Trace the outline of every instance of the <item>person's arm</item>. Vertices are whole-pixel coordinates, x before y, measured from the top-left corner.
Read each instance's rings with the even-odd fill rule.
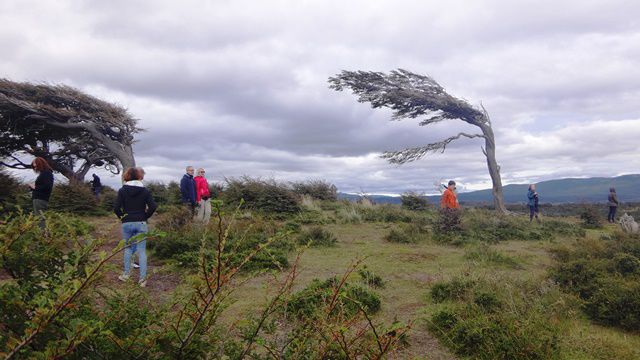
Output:
[[[146,204],[147,208],[145,212],[145,216],[147,220],[148,219],[153,215],[157,208],[157,205],[154,200],[153,197],[149,191],[147,191]]]
[[[186,200],[186,196],[184,195],[188,193],[186,179],[183,177],[180,182],[180,184],[181,200],[184,202]]]
[[[617,205],[619,205],[619,202],[617,198],[617,194],[615,192],[613,195],[613,202]]]
[[[122,208],[123,204],[122,198],[122,194],[119,190],[118,192],[115,203],[114,204],[114,212],[120,220],[124,215],[124,213]]]

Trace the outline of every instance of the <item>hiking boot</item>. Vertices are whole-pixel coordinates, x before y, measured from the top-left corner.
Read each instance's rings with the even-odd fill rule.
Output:
[[[125,274],[123,274],[119,276],[118,277],[119,280],[124,282],[128,281],[130,276]]]
[[[139,264],[138,264],[134,262],[133,264],[133,268],[137,269],[140,268]]]

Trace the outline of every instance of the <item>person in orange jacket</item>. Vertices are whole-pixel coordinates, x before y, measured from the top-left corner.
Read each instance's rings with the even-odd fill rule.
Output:
[[[447,189],[444,192],[441,199],[441,209],[459,209],[459,204],[456,195],[454,191],[456,188],[456,184],[454,180],[449,180]]]

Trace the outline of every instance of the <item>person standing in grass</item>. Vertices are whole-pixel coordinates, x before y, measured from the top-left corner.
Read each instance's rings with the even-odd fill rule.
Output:
[[[455,181],[451,180],[448,182],[448,186],[443,193],[441,200],[441,209],[459,209],[459,204],[455,193],[456,185]]]
[[[194,178],[194,169],[191,165],[186,167],[186,172],[183,176],[180,183],[181,201],[184,205],[188,207],[193,216],[194,212],[196,203],[196,186]]]
[[[197,169],[197,175],[194,179],[196,187],[196,197],[197,209],[195,218],[199,221],[203,221],[206,225],[209,222],[211,214],[211,207],[209,186],[207,180],[205,176],[206,171],[202,168]]]
[[[90,182],[92,191],[97,201],[101,200],[100,199],[100,194],[102,190],[102,188],[101,179],[95,173],[91,175],[93,179]]]
[[[34,183],[29,184],[32,194],[33,214],[39,217],[40,221],[39,225],[41,229],[45,229],[45,220],[43,214],[48,208],[49,201],[53,188],[54,179],[53,175],[53,171],[51,167],[45,159],[41,157],[37,157],[32,161],[31,165],[33,169],[38,175]]]
[[[615,218],[617,210],[619,203],[617,196],[616,191],[614,187],[609,188],[608,202],[609,208],[608,218],[608,222],[613,223],[615,223]]]
[[[530,211],[530,223],[533,219],[535,215],[536,221],[539,221],[539,195],[536,190],[536,185],[534,184],[530,184],[529,186],[527,195],[528,199],[528,203]]]
[[[145,188],[142,182],[144,175],[144,171],[140,168],[128,168],[124,173],[123,179],[124,183],[118,194],[114,207],[115,214],[121,219],[122,235],[125,242],[124,257],[124,273],[118,277],[122,281],[127,281],[130,276],[130,272],[131,262],[133,254],[137,253],[139,258],[140,274],[138,283],[142,287],[146,286],[147,259],[146,254],[146,237],[138,237],[132,240],[136,235],[148,233],[148,228],[147,221],[153,214],[157,207],[149,190]]]

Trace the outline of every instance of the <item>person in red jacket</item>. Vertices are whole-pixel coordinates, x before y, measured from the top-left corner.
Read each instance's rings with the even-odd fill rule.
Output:
[[[198,175],[194,177],[196,192],[196,210],[195,219],[203,222],[206,224],[209,222],[211,214],[211,209],[209,185],[205,176],[206,171],[202,168],[199,168],[196,173]]]
[[[441,209],[459,209],[459,204],[456,195],[454,191],[456,189],[455,185],[457,184],[452,180],[448,182],[448,187],[444,192],[441,199]]]

